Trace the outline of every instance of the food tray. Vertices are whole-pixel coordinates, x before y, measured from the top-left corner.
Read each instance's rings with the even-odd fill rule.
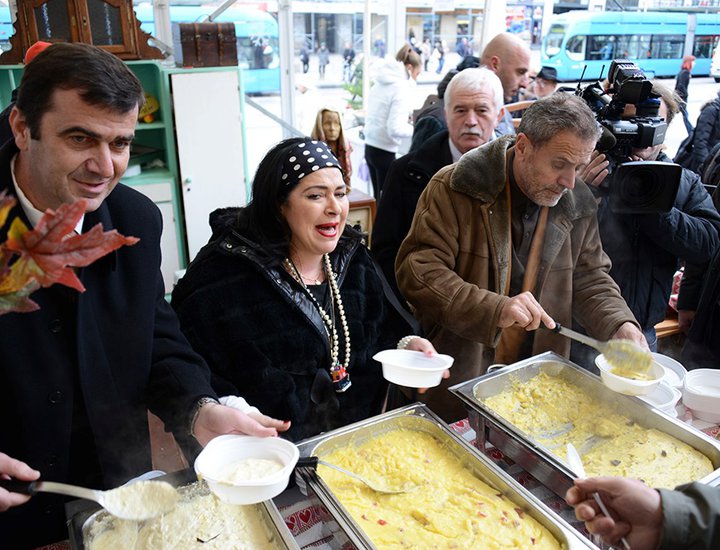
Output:
[[[598,377],[553,352],[547,352],[513,364],[480,377],[451,387],[450,391],[465,403],[470,424],[477,434],[476,447],[484,451],[488,442],[494,446],[562,498],[575,477],[565,462],[565,457],[561,458],[517,428],[484,404],[482,399],[498,394],[510,388],[513,380],[529,380],[543,371],[563,379],[582,388],[586,393],[613,406],[636,423],[646,428],[654,428],[678,439],[708,457],[714,468],[713,472],[698,481],[712,485],[720,483],[720,442],[714,440],[698,430],[651,407],[638,398],[617,393],[607,388]]]
[[[460,436],[456,434],[438,417],[423,404],[417,403],[302,441],[298,445],[301,457],[316,456],[321,458],[339,448],[360,444],[379,435],[399,428],[428,433],[441,442],[443,446],[463,462],[466,468],[471,469],[476,477],[500,491],[505,496],[522,508],[549,531],[567,550],[597,548],[539,500]],[[318,504],[331,515],[334,521],[325,523],[328,528],[327,534],[333,536],[343,548],[375,548],[370,539],[312,467],[299,467],[300,484],[305,483],[307,494],[313,504]]]
[[[97,504],[82,500],[68,502],[66,508],[71,548],[77,550],[84,550],[86,547],[84,543],[85,535],[96,521],[101,520],[107,513]],[[289,550],[299,550],[299,546],[286,526],[282,517],[271,499],[256,505],[265,519],[268,530],[275,537],[276,547]],[[195,473],[191,468],[174,473],[165,475],[153,479],[167,482],[177,487],[188,485],[198,480]]]

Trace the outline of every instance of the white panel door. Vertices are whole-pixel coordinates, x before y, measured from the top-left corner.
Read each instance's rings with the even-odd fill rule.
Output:
[[[242,149],[239,88],[237,68],[226,71],[192,72],[172,74],[171,78],[182,195],[189,252],[189,261],[193,259],[201,247],[207,243],[212,233],[208,223],[209,214],[217,208],[231,206],[243,206],[246,202]]]

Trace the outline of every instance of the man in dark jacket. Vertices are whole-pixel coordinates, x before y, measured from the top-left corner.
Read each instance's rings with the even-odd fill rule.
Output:
[[[177,319],[165,300],[160,265],[161,216],[155,204],[138,192],[117,182],[125,171],[143,94],[140,83],[124,62],[97,47],[59,42],[47,48],[26,68],[9,121],[15,138],[0,149],[0,191],[18,199],[7,220],[20,219],[29,227],[36,226],[44,211],[83,199],[87,202],[86,214],[76,230],[83,232],[98,224],[141,239],[136,245],[120,249],[77,271],[87,291],[83,294],[59,285],[38,290],[32,296],[41,309],[28,313],[10,313],[0,317],[0,419],[0,477],[10,474],[23,480],[44,479],[104,489],[115,487],[151,468],[147,410],[155,412],[175,435],[186,441],[191,434],[203,446],[216,435],[233,432],[272,435],[283,425],[260,419],[271,427],[265,427],[237,410],[217,404],[208,369],[180,332]],[[41,493],[19,507],[23,500],[0,488],[0,510],[10,509],[0,514],[0,547],[15,549],[36,547],[68,538],[62,497]],[[0,233],[0,243],[7,239],[7,224]],[[10,458],[19,460],[38,471],[26,469]]]
[[[703,106],[697,120],[692,140],[692,156],[688,168],[699,174],[700,174],[704,163],[713,147],[720,141],[720,89],[717,97]]]
[[[472,67],[459,73],[449,82],[445,95],[445,114],[449,128],[430,137],[416,152],[412,152],[396,160],[391,166],[386,181],[386,186],[379,204],[372,237],[372,252],[400,301],[405,303],[396,285],[394,264],[398,249],[409,230],[419,197],[434,174],[443,167],[457,161],[464,153],[489,141],[502,114],[502,86],[498,77],[490,70]]]
[[[607,195],[602,197],[598,212],[598,219],[603,248],[612,260],[611,276],[617,282],[622,294],[642,328],[651,349],[655,351],[658,345],[654,326],[664,319],[671,291],[673,275],[679,266],[679,260],[710,261],[720,246],[720,217],[699,177],[688,169],[683,169],[675,202],[669,212],[652,212],[637,214],[619,214],[611,212]],[[599,190],[601,196],[608,185],[606,155],[597,155],[581,175],[585,182]],[[653,90],[661,95],[660,117],[664,117],[669,125],[678,110],[678,104],[673,91],[654,81]],[[631,160],[672,162],[662,151],[662,144],[644,149],[632,151]]]

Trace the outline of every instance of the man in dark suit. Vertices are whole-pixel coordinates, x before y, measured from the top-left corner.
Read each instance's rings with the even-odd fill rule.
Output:
[[[208,369],[181,334],[176,317],[164,299],[164,287],[160,271],[161,215],[152,202],[137,191],[118,183],[127,166],[130,147],[143,94],[139,80],[118,58],[97,48],[81,44],[53,44],[26,67],[16,102],[9,119],[14,136],[0,151],[0,190],[18,199],[8,219],[19,217],[29,226],[37,224],[43,212],[80,199],[87,200],[87,210],[77,229],[81,232],[98,224],[141,239],[135,246],[122,248],[77,271],[87,291],[82,294],[58,284],[32,294],[41,309],[30,313],[11,313],[0,317],[0,474],[30,480],[42,474],[44,479],[107,489],[151,469],[147,409],[153,410],[179,439],[190,440],[190,434],[202,445],[224,432],[272,435],[287,427],[283,423],[258,415],[259,422],[237,410],[217,403]],[[41,493],[18,507],[23,499],[0,488],[0,525],[0,547],[22,549],[67,538],[62,498]]]
[[[484,68],[469,68],[460,72],[450,81],[445,92],[445,112],[448,128],[428,138],[417,151],[409,153],[393,162],[387,176],[385,189],[379,204],[372,236],[372,254],[378,262],[391,286],[404,304],[395,279],[395,258],[401,243],[409,231],[419,197],[434,174],[442,168],[455,162],[466,152],[483,144],[492,139],[495,127],[502,116],[503,92],[501,81],[492,71]]]

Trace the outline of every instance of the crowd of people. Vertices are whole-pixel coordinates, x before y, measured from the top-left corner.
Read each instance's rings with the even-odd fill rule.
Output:
[[[18,200],[10,213],[33,228],[45,210],[84,198],[88,204],[79,233],[98,223],[141,240],[79,271],[86,294],[55,286],[36,291],[37,312],[0,315],[0,374],[4,381],[0,406],[0,476],[30,481],[38,478],[111,489],[151,468],[146,410],[156,412],[190,457],[215,436],[230,433],[285,437],[296,441],[372,416],[400,403],[421,400],[449,423],[466,415],[447,387],[484,374],[491,363],[509,363],[550,350],[569,356],[570,341],[548,329],[574,323],[598,340],[627,339],[648,351],[657,345],[652,329],[665,310],[675,269],[683,261],[696,266],[695,299],[685,300],[694,315],[685,317],[692,331],[693,318],[717,327],[720,213],[694,167],[683,168],[673,204],[667,211],[624,215],[607,206],[608,153],[595,150],[602,134],[595,112],[578,96],[555,90],[558,76],[545,66],[532,77],[528,46],[512,34],[499,34],[475,57],[467,43],[459,43],[468,61],[447,75],[415,150],[396,159],[401,140],[413,138],[421,119],[411,123],[407,92],[426,65],[429,46],[405,44],[392,59],[385,59],[370,92],[365,130],[365,153],[379,210],[369,250],[361,234],[348,225],[351,148],[343,133],[341,113],[329,107],[319,109],[312,137],[286,138],[267,153],[254,174],[252,200],[245,206],[220,205],[211,216],[212,238],[192,261],[167,304],[160,270],[161,215],[149,199],[119,182],[125,170],[144,91],[126,64],[99,48],[78,44],[52,44],[27,64],[7,121],[12,137],[0,148],[0,191]],[[720,543],[720,490],[694,484],[672,491],[651,489],[636,479],[579,479],[565,497],[588,527],[612,545],[625,536],[633,548],[716,548]],[[9,548],[31,548],[66,538],[63,498],[45,494],[29,498],[0,489],[0,534]],[[439,387],[416,391],[387,383],[373,354],[388,347],[452,355],[456,362]],[[651,83],[667,123],[681,110],[682,99],[658,82]],[[632,150],[629,161],[669,163],[661,144]],[[704,330],[713,342],[693,341],[711,368],[719,364],[715,332]],[[523,89],[531,101],[516,125],[505,108]],[[708,155],[719,128],[717,106],[710,103],[700,115],[709,119]],[[601,492],[613,517],[601,515],[591,495]]]

